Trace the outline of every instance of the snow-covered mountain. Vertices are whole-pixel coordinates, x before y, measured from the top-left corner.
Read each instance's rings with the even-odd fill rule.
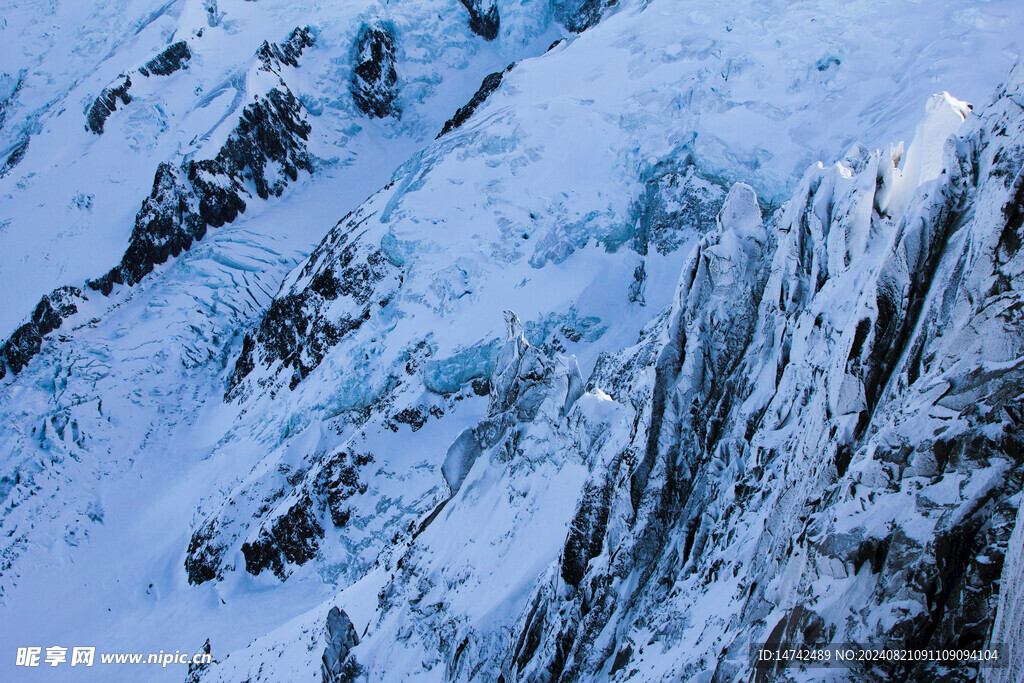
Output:
[[[1015,2],[698,3],[679,0],[412,0],[345,4],[275,0],[115,0],[87,2],[10,6],[0,29],[0,565],[0,668],[6,679],[429,681],[898,680],[1011,680],[1024,666],[1020,609],[1024,338],[1021,333],[1024,200],[1024,16]],[[751,646],[767,641],[789,645],[859,643],[892,648],[1002,648],[1005,665],[885,662],[834,669],[759,668]],[[211,652],[209,666],[19,667],[17,647],[95,646],[99,652]]]

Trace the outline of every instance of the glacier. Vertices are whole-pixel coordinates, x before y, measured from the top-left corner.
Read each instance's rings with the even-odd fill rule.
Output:
[[[850,3],[487,0],[330,3],[275,0],[111,0],[11,7],[0,29],[0,491],[0,597],[5,680],[44,680],[52,671],[15,665],[15,647],[86,645],[104,652],[209,651],[211,665],[81,668],[76,678],[212,681],[455,681],[1012,680],[1021,667],[1022,437],[1021,235],[1024,200],[1024,67],[1019,65],[1022,18],[1014,2]],[[888,662],[834,669],[757,666],[751,648],[766,641],[795,647],[854,642],[889,648],[1002,648],[1005,665]]]

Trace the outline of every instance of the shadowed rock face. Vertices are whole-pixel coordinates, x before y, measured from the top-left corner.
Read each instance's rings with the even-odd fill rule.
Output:
[[[260,529],[255,539],[242,544],[241,551],[245,559],[245,568],[250,574],[257,575],[268,568],[282,580],[286,578],[285,569],[286,562],[301,565],[315,557],[319,547],[319,539],[323,538],[324,530],[316,516],[310,497],[303,497],[270,524]]]
[[[23,86],[24,81],[23,76],[19,76],[14,86],[5,94],[0,94],[0,128],[2,128],[6,121],[8,111],[16,101],[19,93]]]
[[[516,64],[512,63],[503,71],[492,73],[485,77],[479,88],[467,104],[457,110],[453,117],[445,123],[442,130],[435,138],[439,138],[459,127],[469,119],[479,106],[483,104],[487,99],[500,85],[505,74],[511,71]]]
[[[0,179],[6,174],[21,161],[28,149],[30,139],[28,135],[25,135],[21,142],[15,145],[0,169]]]
[[[103,89],[91,106],[87,114],[86,128],[97,135],[102,134],[106,120],[117,108],[118,100],[125,106],[131,102],[129,91],[131,84],[130,76],[122,74],[114,83]]]
[[[0,347],[0,378],[4,377],[8,369],[13,373],[18,373],[40,349],[43,337],[61,326],[63,319],[78,312],[78,303],[84,300],[80,289],[66,286],[57,289],[42,298],[32,315],[30,320],[15,330],[11,337]]]
[[[135,284],[157,265],[191,247],[193,241],[204,237],[207,226],[218,227],[234,220],[245,208],[246,185],[251,184],[261,199],[280,195],[287,183],[297,179],[299,169],[313,173],[312,159],[303,145],[311,129],[302,114],[302,107],[288,89],[275,88],[245,109],[237,126],[214,159],[188,162],[179,170],[166,163],[159,166],[151,193],[138,213],[130,242],[120,264],[99,280],[90,282],[89,286],[108,295],[114,284]]]
[[[165,50],[145,64],[139,71],[145,76],[166,76],[186,67],[192,56],[191,50],[185,41],[179,41],[168,46]]]
[[[469,26],[472,31],[486,40],[493,40],[497,37],[500,26],[500,21],[498,9],[495,0],[460,0],[469,12]]]
[[[398,76],[396,69],[395,38],[385,24],[363,25],[357,37],[354,52],[354,64],[350,87],[351,94],[358,109],[372,118],[383,118],[399,113],[394,105],[398,92],[397,86]]]
[[[190,583],[197,584],[219,579],[235,553],[241,553],[247,571],[255,576],[268,570],[283,581],[289,575],[291,566],[300,566],[317,556],[328,524],[340,529],[349,523],[353,514],[349,498],[366,493],[367,485],[360,479],[360,471],[374,461],[371,455],[341,451],[320,456],[310,468],[295,471],[280,480],[255,514],[258,521],[250,532],[251,518],[239,518],[240,501],[229,499],[221,510],[207,519],[193,534],[186,553],[185,567]]]
[[[279,44],[265,41],[257,51],[256,56],[263,63],[262,69],[276,73],[283,64],[294,68],[299,66],[298,60],[304,50],[313,46],[315,40],[311,29],[307,26],[294,29],[287,40]]]
[[[282,82],[244,108],[235,129],[213,159],[189,160],[179,167],[164,162],[157,165],[152,190],[137,213],[129,244],[119,264],[100,278],[87,281],[88,288],[109,296],[115,284],[134,285],[162,263],[188,249],[205,234],[208,227],[218,227],[231,222],[245,209],[250,186],[261,199],[281,195],[287,184],[297,179],[299,171],[314,172],[313,162],[305,143],[311,130],[300,102]],[[39,350],[42,336],[59,327],[59,319],[55,326],[39,326],[33,320],[19,328],[1,349],[6,349],[6,367],[16,374]],[[303,49],[312,45],[313,37],[308,27],[295,29],[283,45],[264,44],[258,54],[263,69],[277,74],[282,65],[296,66]],[[115,110],[117,98],[129,103],[130,79],[126,75],[121,83],[106,89],[90,110],[90,129],[101,134],[103,121]],[[176,63],[179,67],[187,61],[188,45],[176,42],[146,66],[148,72],[159,75]],[[60,319],[76,313],[77,308],[65,307],[56,314]],[[82,297],[80,290],[66,287],[55,291],[74,290]],[[45,296],[38,306],[49,305]],[[4,169],[18,162],[14,158]],[[27,138],[19,154],[28,144]]]
[[[385,257],[381,250],[357,240],[364,216],[357,212],[348,216],[337,224],[313,254],[308,266],[301,274],[301,286],[293,286],[272,302],[255,330],[245,336],[242,351],[229,382],[227,398],[235,398],[242,390],[244,381],[257,366],[273,374],[258,381],[262,384],[275,383],[278,376],[293,389],[322,361],[326,353],[343,338],[361,328],[375,312],[385,309],[402,280],[401,271]]]

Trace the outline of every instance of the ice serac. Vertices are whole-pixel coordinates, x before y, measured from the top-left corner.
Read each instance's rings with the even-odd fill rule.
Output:
[[[682,3],[670,0],[468,2],[479,18],[501,10],[493,42],[471,32],[461,2],[317,3],[313,27],[288,33],[309,2],[121,2],[139,33],[104,30],[113,3],[21,3],[3,18],[22,38],[0,83],[3,192],[3,297],[39,299],[0,354],[0,602],[17,619],[0,619],[0,641],[93,643],[112,652],[177,646],[218,656],[189,668],[188,681],[700,681],[819,680],[822,670],[759,670],[749,646],[861,642],[879,646],[971,647],[1005,641],[1007,670],[885,663],[826,672],[837,680],[1002,680],[1020,671],[1022,342],[1023,103],[1019,75],[987,105],[973,109],[944,94],[933,99],[912,146],[871,151],[915,126],[904,112],[926,101],[930,82],[975,96],[970,80],[994,84],[1020,41],[1008,0],[926,3]],[[83,111],[118,71],[133,65],[130,105],[117,100],[101,137],[82,129]],[[167,46],[181,39],[194,56],[176,71]],[[355,57],[363,28],[383,27],[385,37]]]
[[[358,663],[350,654],[351,649],[360,643],[354,626],[346,613],[337,607],[332,607],[327,616],[327,646],[322,657],[321,672],[323,683],[350,683],[357,680],[362,672]]]
[[[599,366],[589,381],[640,407],[629,447],[592,473],[559,564],[569,590],[542,580],[519,622],[502,670],[506,680],[584,680],[628,670],[630,680],[748,677],[756,668],[748,646],[767,641],[791,646],[865,641],[895,648],[981,648],[989,642],[1004,556],[1020,554],[1011,540],[1024,471],[1021,402],[1024,395],[1024,339],[1018,322],[1024,265],[1019,248],[1024,129],[1019,71],[961,134],[946,141],[941,173],[916,187],[903,215],[880,214],[877,199],[896,168],[891,157],[855,147],[839,165],[809,171],[795,197],[772,217],[765,234],[747,190],[735,187],[722,210],[720,231],[706,237],[684,271],[676,303],[656,338],[658,354],[639,348],[632,353],[648,360],[646,374],[628,357]],[[977,666],[888,662],[852,669],[850,674],[939,681],[974,679]],[[1001,629],[1014,628],[1012,609],[1004,608]]]
[[[564,583],[541,582],[515,630],[516,634],[501,668],[507,680],[586,680],[601,669],[608,654],[593,642],[625,598],[614,588],[632,572],[638,594],[653,579],[655,560],[676,533],[672,520],[701,487],[697,477],[709,459],[699,446],[716,437],[724,410],[740,388],[735,375],[755,328],[758,305],[768,272],[770,239],[763,225],[756,197],[750,187],[740,184],[731,189],[718,216],[718,228],[705,236],[685,264],[672,310],[636,347],[600,361],[588,384],[597,390],[605,387],[618,402],[639,409],[619,431],[624,442],[618,450],[608,452],[592,471],[565,541],[558,574]],[[726,443],[716,459],[727,459],[738,444]],[[620,538],[622,547],[609,546],[608,538]]]
[[[510,429],[521,430],[536,419],[542,405],[552,393],[563,397],[558,416],[564,416],[582,393],[582,379],[575,358],[556,357],[552,360],[526,340],[522,324],[515,312],[505,311],[508,340],[499,352],[490,378],[488,417],[474,428],[465,430],[449,448],[442,466],[442,473],[452,494],[457,493],[480,454],[504,439]]]
[[[354,101],[358,109],[372,118],[383,118],[398,114],[395,103],[398,93],[398,76],[396,68],[396,54],[395,37],[391,28],[386,22],[376,22],[372,24],[364,24],[357,35],[354,50],[354,65],[351,79],[350,90]]]
[[[570,31],[579,33],[597,24],[608,9],[616,4],[618,0],[554,0],[551,6],[555,15]]]
[[[444,680],[496,679],[514,615],[524,608],[527,587],[557,555],[588,465],[597,450],[618,446],[607,425],[617,416],[617,405],[599,392],[585,393],[575,359],[536,348],[523,337],[523,328],[515,314],[505,313],[509,331],[490,378],[491,389],[486,417],[467,433],[459,436],[449,453],[472,451],[472,458],[447,459],[444,471],[453,494],[424,519],[410,542],[399,549],[393,573],[379,594],[379,607],[357,652],[371,680],[386,678],[410,652],[429,669],[444,670]]]
[[[324,683],[350,683],[357,680],[362,672],[362,669],[350,652],[352,648],[359,644],[359,637],[355,632],[355,628],[345,611],[333,606],[327,616],[327,647],[324,651],[321,667],[321,673]]]
[[[1017,629],[1010,599],[997,610],[1000,573],[1012,592],[1019,550],[1012,539],[1024,473],[1024,336],[1019,325],[1024,266],[1020,238],[1024,176],[1024,112],[1016,102],[1022,90],[1020,72],[952,137],[935,141],[944,148],[941,170],[920,180],[898,216],[880,209],[898,169],[899,156],[854,145],[836,165],[810,167],[790,201],[766,218],[752,188],[735,183],[717,214],[715,229],[704,235],[684,263],[672,306],[646,326],[635,346],[601,357],[585,386],[573,391],[573,373],[520,338],[518,318],[508,316],[509,338],[494,363],[487,417],[454,440],[442,469],[452,496],[423,520],[380,593],[378,608],[356,653],[372,678],[401,665],[390,651],[396,642],[451,680],[586,681],[734,680],[779,675],[758,669],[749,647],[766,641],[789,647],[857,642],[893,648],[978,649],[990,644],[996,619],[1001,633]],[[876,662],[844,670],[848,677],[936,681],[976,679],[978,666],[935,662]]]

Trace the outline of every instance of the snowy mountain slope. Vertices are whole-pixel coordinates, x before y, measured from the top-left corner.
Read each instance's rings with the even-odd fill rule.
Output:
[[[183,3],[176,30],[143,51],[117,56],[118,70],[139,69],[178,37],[190,36],[188,69],[131,80],[151,84],[184,119],[166,132],[123,216],[90,234],[102,257],[66,244],[52,252],[75,276],[13,278],[9,296],[26,300],[11,329],[52,286],[99,276],[120,260],[159,159],[175,166],[218,156],[249,105],[282,82],[300,104],[314,166],[262,201],[250,164],[234,176],[247,211],[107,298],[91,290],[27,365],[3,379],[3,603],[11,614],[59,613],[56,625],[29,618],[4,623],[3,642],[93,641],[108,649],[197,649],[208,638],[220,663],[203,675],[224,680],[319,678],[328,608],[342,606],[362,639],[352,658],[376,680],[417,675],[432,679],[611,676],[651,679],[741,650],[756,631],[799,600],[758,593],[754,613],[708,624],[705,639],[668,657],[642,653],[648,621],[664,624],[661,643],[683,637],[679,605],[721,604],[731,581],[807,579],[798,569],[749,566],[727,580],[709,558],[737,553],[723,538],[755,543],[756,510],[730,528],[729,496],[744,497],[752,442],[772,464],[763,495],[800,497],[789,470],[859,472],[887,419],[916,405],[906,392],[882,396],[896,359],[873,349],[934,348],[934,340],[899,332],[860,333],[857,291],[927,290],[928,277],[906,284],[901,257],[889,257],[902,216],[931,218],[914,192],[937,192],[942,142],[967,109],[940,97],[899,173],[886,155],[854,148],[840,166],[800,174],[815,159],[837,159],[855,138],[877,145],[909,136],[928,95],[941,87],[975,100],[1002,79],[1017,52],[1018,21],[1011,4],[849,4],[843,16],[771,4],[713,9],[688,3],[620,3],[583,34],[573,37],[548,23],[553,15],[569,26],[565,5],[497,3],[501,29],[492,43],[473,33],[458,2],[344,8],[222,2],[213,11]],[[368,21],[394,35],[399,117],[365,118],[353,93],[353,48]],[[831,578],[795,595],[855,595],[841,579],[894,543],[874,519],[860,530],[838,529],[821,553]],[[11,183],[8,254],[37,255],[26,235],[45,186],[30,173],[67,177],[39,160],[36,142],[0,183]],[[122,122],[147,93],[118,104],[97,138],[76,111],[60,121],[91,147],[53,147],[98,179],[123,162],[105,146],[124,146]],[[666,484],[664,453],[673,453],[676,430],[707,442],[692,454],[696,494]],[[296,62],[266,73],[259,47],[309,23],[314,39]],[[997,508],[969,519],[1013,520],[1012,485],[995,454],[993,466],[961,465],[964,482],[994,476]],[[902,515],[926,540],[940,526],[928,500],[979,499],[969,487],[955,493],[951,475],[923,494],[922,511]],[[501,72],[517,63],[460,127],[430,142],[488,74]],[[700,547],[671,601],[648,587]],[[771,435],[737,425],[770,403],[781,424]],[[971,207],[1004,202],[991,181],[957,199]],[[691,423],[681,419],[686,401],[719,406],[723,414]],[[850,636],[873,627],[896,601],[880,588],[878,606]],[[500,332],[507,308],[523,318],[525,339]],[[362,79],[376,95],[391,88],[387,66]],[[574,364],[558,357],[574,354],[591,392],[576,400]],[[785,293],[786,311],[764,310],[763,289]],[[681,270],[695,282],[667,315]],[[842,373],[836,358],[860,336],[860,350]],[[903,441],[916,445],[931,423],[916,419]],[[745,406],[721,400],[725,375],[729,394],[754,391]],[[636,556],[645,559],[620,590],[615,583]],[[818,332],[808,311],[828,313],[827,332]],[[991,158],[1001,146],[966,133]],[[994,558],[1010,532],[990,534]],[[200,120],[219,98],[224,117]],[[975,614],[950,598],[950,614]],[[817,623],[804,606],[792,621]],[[969,49],[984,57],[975,63],[956,56]],[[880,422],[857,425],[859,409]],[[970,415],[956,429],[978,431]],[[796,191],[785,212],[771,210]],[[798,25],[831,24],[810,34]],[[703,525],[690,511],[708,507]]]
[[[894,646],[975,648],[985,646],[996,610],[994,584],[1014,523],[1020,488],[1020,333],[1013,317],[1017,306],[1020,155],[1022,124],[1019,75],[947,150],[939,177],[902,177],[890,157],[858,148],[834,168],[811,168],[794,198],[764,226],[750,187],[736,185],[725,202],[718,227],[689,256],[670,315],[657,318],[635,347],[599,362],[585,394],[572,390],[573,362],[547,358],[513,332],[494,369],[488,418],[475,427],[476,456],[455,496],[423,521],[404,550],[330,603],[349,609],[366,629],[350,654],[370,679],[481,680],[725,680],[751,673],[750,642],[816,643],[869,642]],[[320,633],[323,606],[225,661],[213,680],[240,680],[265,664],[262,651]],[[925,680],[971,679],[976,672],[961,666],[889,667],[845,670],[847,676]],[[902,216],[888,216],[883,208],[905,180],[919,184]],[[269,678],[296,671],[315,675],[316,662],[290,657],[271,666]],[[922,130],[961,107],[940,98]],[[796,679],[817,680],[822,671],[807,670]],[[448,455],[467,452],[461,436]],[[905,307],[885,318],[887,304]]]
[[[0,326],[5,338],[43,295],[59,285],[79,285],[87,278],[98,278],[120,259],[132,228],[132,218],[151,188],[158,164],[212,158],[234,128],[244,107],[275,86],[278,74],[268,73],[257,53],[264,42],[283,43],[293,28],[314,24],[320,45],[301,56],[301,69],[288,63],[280,74],[314,120],[309,152],[325,166],[348,165],[394,140],[396,157],[382,163],[366,194],[380,186],[393,166],[439,129],[454,103],[466,100],[484,76],[520,54],[535,54],[555,37],[541,17],[526,16],[496,44],[487,44],[469,32],[465,8],[448,2],[402,4],[395,7],[356,2],[339,9],[329,3],[312,3],[178,0],[170,2],[105,2],[90,12],[74,3],[58,3],[36,12],[21,8],[5,25],[4,83],[12,82],[0,131],[9,154],[29,139],[16,164],[5,166],[2,182],[9,205],[0,247],[18,258],[5,259],[0,275],[6,301]],[[390,21],[398,35],[403,119],[368,128],[348,93],[352,61],[349,53],[363,21]],[[118,102],[99,136],[87,129],[87,112],[104,89],[123,80],[129,78],[128,103]],[[137,70],[178,40],[186,42],[192,55],[187,68],[165,76],[144,76]],[[105,35],[109,15],[135,16],[146,28],[117,44]],[[56,36],[40,39],[40,24],[53,25]],[[433,109],[429,102],[441,99],[440,109]]]

